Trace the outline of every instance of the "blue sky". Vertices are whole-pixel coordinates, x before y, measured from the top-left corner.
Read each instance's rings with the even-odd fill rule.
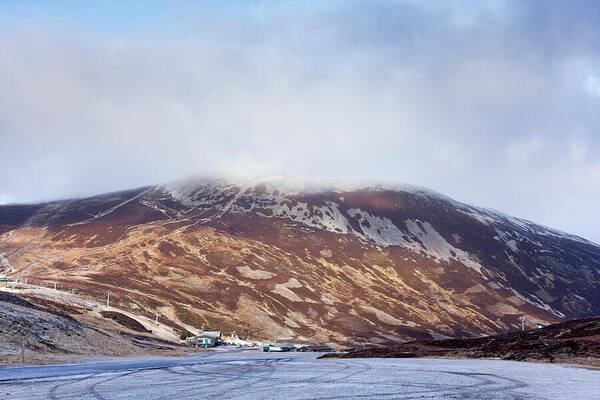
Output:
[[[113,2],[49,1],[3,1],[0,8],[0,204],[92,194],[175,179],[195,173],[224,172],[330,177],[351,177],[404,182],[430,187],[464,202],[490,207],[600,242],[600,212],[596,204],[600,190],[600,3],[593,1],[382,1],[190,2],[126,1]]]
[[[0,6],[3,22],[13,25],[20,25],[31,23],[65,24],[95,31],[105,35],[116,35],[157,30],[175,35],[191,27],[187,26],[196,16],[207,15],[217,15],[230,18],[257,17],[264,13],[270,13],[286,7],[307,7],[316,8],[331,7],[335,4],[318,1],[245,1],[239,0],[217,1],[188,1],[130,0],[112,1],[102,0],[90,2],[72,0],[64,1],[59,0],[51,1],[42,0],[32,1],[5,0]]]

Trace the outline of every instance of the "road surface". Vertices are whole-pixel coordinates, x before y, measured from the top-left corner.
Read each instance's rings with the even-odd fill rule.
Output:
[[[204,353],[181,358],[154,358],[67,365],[0,368],[0,399],[145,399],[343,399],[452,399],[600,399],[600,371],[548,364],[523,363],[489,360],[397,359],[345,359],[317,360],[315,353],[266,353],[254,351],[227,351],[212,353]]]

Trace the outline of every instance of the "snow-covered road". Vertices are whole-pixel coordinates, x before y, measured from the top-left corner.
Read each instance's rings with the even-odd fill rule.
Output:
[[[317,360],[314,353],[265,353],[253,351],[235,351],[202,354],[181,358],[123,360],[89,364],[12,368],[0,369],[0,399],[265,399],[372,399],[376,398],[393,399],[454,398],[473,399],[600,399],[600,371],[554,365],[487,360],[401,359],[345,359]]]

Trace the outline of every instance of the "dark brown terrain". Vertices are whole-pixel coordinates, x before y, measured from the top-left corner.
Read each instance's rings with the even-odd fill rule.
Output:
[[[457,339],[412,341],[393,346],[383,347],[371,347],[345,353],[330,354],[322,357],[347,358],[407,358],[430,357],[483,358],[498,358],[506,360],[527,361],[561,362],[578,363],[600,367],[600,318],[591,318],[587,319],[574,320],[548,326],[543,328],[473,339]]]
[[[149,333],[150,331],[146,329],[143,325],[136,320],[121,313],[113,311],[103,311],[99,314],[105,318],[109,318],[118,323],[118,324],[136,332]]]
[[[549,323],[600,314],[600,246],[587,240],[497,212],[468,205],[423,188],[370,184],[357,185],[277,179],[223,179],[203,178],[86,198],[30,205],[0,206],[0,273],[39,285],[57,285],[58,290],[90,297],[102,303],[110,290],[111,304],[123,313],[151,318],[159,310],[162,323],[175,333],[179,328],[233,331],[247,338],[352,346],[359,343],[390,344],[419,339],[470,338],[512,331],[519,326],[519,317],[525,316],[528,328],[536,322]]]

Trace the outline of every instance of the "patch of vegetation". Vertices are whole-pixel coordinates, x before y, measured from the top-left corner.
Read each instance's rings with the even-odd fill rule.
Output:
[[[104,318],[108,318],[113,320],[119,324],[127,328],[137,332],[142,332],[146,333],[149,332],[141,323],[134,319],[128,316],[118,312],[110,311],[103,311],[100,313]]]
[[[179,335],[180,340],[185,340],[189,337],[193,337],[194,335],[186,329],[184,327],[181,331],[180,336]]]

